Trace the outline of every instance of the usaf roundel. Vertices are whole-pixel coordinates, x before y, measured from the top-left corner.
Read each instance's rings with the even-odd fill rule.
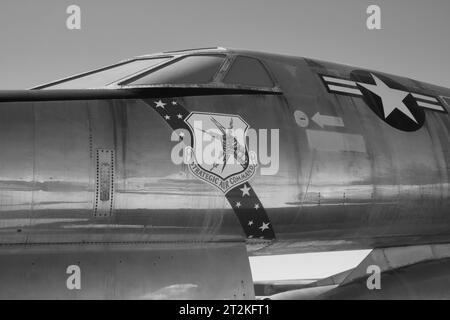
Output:
[[[441,112],[446,112],[440,101],[436,97],[412,92],[399,83],[384,75],[363,70],[353,70],[350,75],[350,79],[344,79],[331,76],[320,75],[328,91],[331,93],[354,96],[362,98],[372,111],[381,119],[391,126],[403,131],[415,131],[421,128],[425,121],[425,110]]]
[[[192,146],[186,149],[188,165],[189,169],[193,175],[216,187],[225,193],[232,188],[245,182],[252,178],[256,172],[256,153],[247,151],[246,136],[249,125],[239,116],[223,114],[192,112],[185,120],[193,134]]]

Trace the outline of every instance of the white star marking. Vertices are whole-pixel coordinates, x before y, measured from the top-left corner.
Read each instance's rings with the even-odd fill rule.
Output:
[[[258,210],[260,206],[258,205],[260,204],[255,204],[254,208],[257,210],[257,208]]]
[[[242,192],[242,197],[244,197],[246,195],[250,196],[249,191],[252,189],[248,187],[247,187],[246,183],[243,188],[240,188],[240,189]]]
[[[184,132],[180,132],[179,135],[179,136],[184,137]]]
[[[236,207],[239,208],[241,207],[241,203],[240,202],[236,202]]]
[[[254,220],[250,220],[248,223],[248,226],[252,226],[254,222],[252,221]]]
[[[377,77],[375,75],[371,74],[376,83],[375,85],[357,82],[359,83],[357,84],[369,90],[380,97],[382,101],[385,120],[396,108],[403,113],[416,123],[418,123],[417,121],[411,112],[403,102],[403,100],[411,93],[400,90],[394,89],[389,87],[381,80]]]
[[[269,224],[271,223],[265,223],[263,222],[262,226],[258,228],[262,230],[260,231],[263,231],[267,229],[269,229]]]
[[[166,105],[163,101],[162,103],[162,100],[158,100],[160,101],[155,101],[156,107],[157,108],[159,107],[164,109],[165,104]]]
[[[177,105],[177,102],[176,101],[172,101],[172,105]]]
[[[166,115],[165,118],[166,120],[170,120],[170,116],[168,115]]]
[[[177,115],[178,119],[182,119],[182,115],[180,114]]]

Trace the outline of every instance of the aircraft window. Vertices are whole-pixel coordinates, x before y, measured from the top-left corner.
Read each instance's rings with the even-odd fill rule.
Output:
[[[87,88],[102,87],[128,76],[132,75],[140,71],[151,67],[159,63],[164,62],[171,58],[140,59],[127,62],[116,65],[75,77],[53,85],[46,86],[45,89],[78,89]]]
[[[229,84],[236,84],[253,86],[264,87],[273,87],[273,83],[267,72],[262,64],[259,60],[253,58],[238,56],[231,67],[224,79],[223,82]]]
[[[225,59],[225,55],[193,55],[191,56],[187,56],[155,70],[153,70],[138,76],[123,83],[123,85],[140,85],[163,84],[201,84],[211,82]]]

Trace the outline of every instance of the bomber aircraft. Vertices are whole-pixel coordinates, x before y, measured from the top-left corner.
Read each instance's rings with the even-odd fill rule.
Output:
[[[216,47],[166,52],[142,56],[25,90],[0,91],[0,299],[228,299],[345,299],[450,298],[450,120],[450,90],[418,81],[371,70],[305,58]],[[253,283],[248,256],[269,255],[355,249],[373,249],[356,268],[317,281],[280,283]],[[380,278],[373,288],[368,284],[377,272]]]

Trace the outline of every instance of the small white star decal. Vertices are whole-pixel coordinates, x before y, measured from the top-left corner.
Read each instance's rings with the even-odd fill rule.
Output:
[[[184,117],[180,114],[177,115],[178,119],[182,119]]]
[[[176,101],[172,101],[172,105],[177,105],[177,102]]]
[[[254,222],[252,221],[254,220],[250,220],[248,223],[248,226],[252,226]]]
[[[242,192],[242,197],[244,197],[246,195],[250,196],[249,191],[252,189],[248,187],[247,187],[246,183],[243,188],[240,188],[240,189]]]
[[[160,101],[155,101],[156,107],[157,108],[159,107],[164,109],[164,106],[167,104],[161,101],[163,100],[158,100]]]
[[[256,209],[256,210],[260,208],[259,204],[255,204],[254,208]]]
[[[165,118],[166,120],[170,120],[170,116],[168,115],[166,115]]]
[[[239,208],[241,207],[241,203],[240,202],[236,202],[236,207]]]
[[[184,132],[180,132],[179,135],[179,136],[184,137]]]
[[[267,229],[269,229],[269,224],[271,223],[265,223],[263,222],[262,226],[258,228],[262,230],[260,231],[263,231]]]

